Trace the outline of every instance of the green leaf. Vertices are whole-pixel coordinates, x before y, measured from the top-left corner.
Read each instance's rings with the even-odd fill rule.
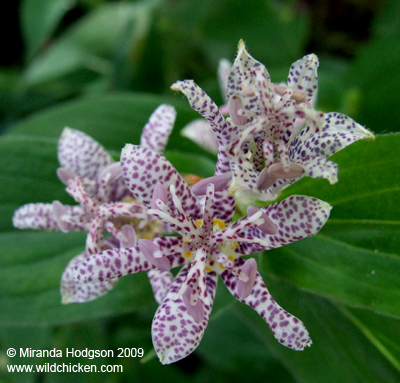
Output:
[[[317,180],[305,178],[287,189],[282,197],[292,194],[303,194],[317,197],[333,205],[331,217],[325,226],[317,236],[265,253],[262,259],[262,270],[289,281],[299,287],[323,296],[327,296],[351,306],[366,308],[385,314],[400,317],[400,282],[398,277],[400,270],[399,238],[397,234],[399,229],[400,206],[398,202],[400,187],[400,154],[398,150],[400,142],[400,134],[378,136],[376,141],[358,142],[338,153],[331,159],[339,164],[339,182],[332,186],[325,180]]]
[[[366,310],[354,309],[342,306],[338,306],[339,309],[365,336],[400,373],[400,340],[399,336],[400,332],[400,320],[377,314]]]
[[[12,225],[11,218],[14,211],[21,205],[32,202],[50,202],[57,200],[68,203],[72,202],[65,192],[65,187],[58,179],[56,175],[56,170],[59,166],[56,153],[57,149],[57,143],[55,139],[18,137],[18,138],[9,137],[0,139],[0,150],[2,154],[0,157],[0,182],[3,186],[0,198],[0,231],[8,230],[12,230]]]
[[[84,304],[76,304],[62,305],[59,289],[62,272],[70,260],[84,250],[85,233],[14,232],[0,234],[1,242],[7,252],[0,271],[1,276],[0,301],[0,325],[47,325],[74,322],[134,311],[138,308],[151,304],[155,305],[150,286],[145,273],[140,273],[122,278],[114,289],[104,297]]]
[[[58,24],[67,11],[75,4],[76,0],[24,0],[21,5],[21,21],[22,31],[28,53],[27,54],[29,58],[31,57],[48,41],[55,30]]]
[[[116,151],[118,155],[126,143],[139,144],[142,130],[152,113],[160,104],[169,103],[177,109],[177,119],[166,149],[194,153],[201,153],[209,157],[211,156],[189,140],[179,135],[179,130],[186,124],[198,116],[181,97],[163,97],[146,94],[134,93],[116,93],[116,94],[72,101],[36,114],[13,126],[7,131],[8,135],[22,135],[58,138],[65,126],[83,131],[101,143],[107,149]]]
[[[163,26],[169,25],[171,33],[180,38],[175,41],[171,41],[169,53],[171,56],[185,54],[181,48],[181,40],[187,41],[186,45],[193,50],[202,48],[215,68],[221,58],[233,59],[238,42],[242,38],[248,43],[250,51],[255,57],[266,65],[278,67],[282,65],[286,66],[288,71],[291,63],[302,56],[304,47],[306,41],[308,24],[306,15],[298,11],[294,4],[273,2],[267,2],[260,0],[252,1],[251,5],[239,0],[221,0],[216,2],[211,0],[203,1],[200,8],[196,0],[189,0],[181,3],[171,9],[167,9],[163,17]],[[193,67],[200,64],[193,62],[193,57],[189,56],[187,63]],[[175,19],[181,21],[176,25]]]
[[[373,34],[369,42],[358,52],[349,72],[348,82],[354,84],[355,90],[359,96],[357,112],[351,116],[375,132],[382,133],[399,131],[400,121],[400,101],[396,90],[400,87],[400,74],[398,70],[400,64],[399,43],[400,34],[398,13],[400,8],[398,0],[389,0],[384,2],[373,23]]]
[[[198,352],[211,361],[215,359],[219,365],[226,365],[234,369],[231,365],[236,363],[240,365],[240,357],[247,358],[247,351],[251,354],[247,366],[262,365],[276,359],[280,361],[298,382],[349,382],[397,382],[400,376],[399,372],[356,326],[331,303],[324,299],[302,291],[281,280],[264,276],[264,280],[272,295],[280,305],[304,322],[313,340],[311,347],[301,351],[294,351],[284,347],[274,338],[266,323],[249,307],[236,301],[227,306],[224,310],[211,318],[205,335],[199,347]],[[218,294],[223,286],[218,286]],[[273,381],[280,381],[278,377]],[[239,371],[245,369],[244,365]]]
[[[23,79],[23,85],[28,86],[35,85],[68,75],[79,69],[88,69],[96,73],[111,76],[112,72],[112,66],[108,60],[121,48],[127,33],[135,49],[137,59],[139,59],[141,48],[139,42],[145,38],[150,26],[150,14],[161,1],[156,0],[132,4],[126,2],[111,4],[105,4],[96,8],[88,15],[72,26],[68,32],[46,51],[35,59],[27,69]]]

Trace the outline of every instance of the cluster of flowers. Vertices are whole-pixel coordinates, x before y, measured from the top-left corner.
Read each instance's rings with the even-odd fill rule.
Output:
[[[280,191],[302,177],[326,178],[332,183],[337,182],[337,166],[326,158],[359,139],[374,137],[371,133],[346,116],[338,113],[322,113],[312,108],[316,96],[318,58],[314,55],[306,56],[291,65],[287,85],[272,83],[265,67],[249,55],[241,40],[237,57],[232,66],[224,60],[221,65],[220,78],[227,104],[220,108],[191,80],[177,82],[171,88],[185,93],[192,108],[205,118],[186,127],[185,133],[199,143],[217,151],[217,162],[214,176],[189,185],[162,154],[173,126],[176,112],[172,106],[162,105],[152,114],[142,133],[140,145],[125,145],[119,162],[115,162],[101,145],[80,131],[65,128],[59,141],[58,154],[61,166],[56,173],[78,205],[66,206],[57,201],[50,204],[36,203],[23,206],[14,213],[13,224],[19,228],[69,231],[74,230],[88,231],[85,251],[70,261],[62,275],[61,290],[63,303],[84,302],[98,298],[112,289],[121,276],[142,271],[146,271],[159,306],[152,324],[153,343],[161,363],[168,364],[181,359],[193,352],[202,338],[209,319],[215,295],[218,273],[234,297],[253,308],[267,323],[275,337],[282,344],[297,351],[312,344],[308,331],[301,321],[280,307],[270,295],[260,275],[254,258],[244,260],[242,256],[279,247],[316,234],[327,221],[331,207],[325,202],[312,197],[296,195],[261,208],[249,205],[246,216],[232,223],[236,199],[247,202],[255,199],[273,201]],[[170,268],[182,266],[176,277],[170,272]]]

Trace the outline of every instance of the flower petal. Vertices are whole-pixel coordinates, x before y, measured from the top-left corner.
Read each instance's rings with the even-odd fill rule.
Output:
[[[311,197],[295,195],[261,209],[274,223],[278,230],[277,234],[272,235],[268,235],[257,228],[251,229],[244,233],[244,236],[264,239],[269,242],[269,246],[263,246],[252,243],[240,243],[237,251],[242,254],[251,254],[258,251],[262,251],[280,247],[292,242],[315,235],[327,221],[331,208],[329,204],[321,200]]]
[[[161,271],[157,269],[152,269],[147,272],[148,277],[154,294],[155,299],[158,304],[163,304],[162,303],[166,296],[168,292],[171,288],[174,278],[171,272],[167,271]]]
[[[86,259],[88,255],[84,252],[73,258],[68,264],[62,275],[61,282],[61,288],[60,288],[62,299],[62,303],[64,304],[80,302],[87,302],[96,299],[110,291],[115,286],[119,279],[113,279],[101,282],[87,283],[80,283],[75,281],[73,277],[76,265],[77,265]]]
[[[145,148],[128,144],[123,149],[121,155],[121,162],[124,178],[127,185],[136,198],[143,203],[146,207],[150,209],[153,192],[158,182],[162,184],[167,191],[171,185],[175,186],[177,195],[182,202],[182,205],[186,213],[196,220],[202,216],[199,202],[189,186],[182,177],[165,157],[155,152]],[[172,202],[172,198],[168,190],[168,201],[167,205],[173,210],[174,206]]]
[[[338,171],[338,165],[335,163],[324,158],[318,157],[312,158],[306,158],[298,161],[298,164],[300,164],[304,167],[306,171],[306,176],[314,178],[324,178],[328,180],[332,185],[338,181],[337,175]]]
[[[253,288],[249,296],[242,300],[237,293],[237,288],[238,278],[228,271],[224,271],[221,276],[228,289],[235,298],[253,308],[266,322],[270,328],[275,338],[283,345],[294,350],[302,350],[307,346],[311,346],[312,342],[309,334],[303,323],[298,319],[280,307],[271,296],[262,279],[261,275],[257,272]],[[239,258],[236,261],[239,266],[245,263],[243,259]]]
[[[53,204],[37,203],[31,203],[22,206],[15,211],[12,219],[14,226],[20,229],[60,230],[55,214]],[[83,209],[79,206],[73,206],[63,205],[65,212],[65,216],[67,216],[71,219],[70,223],[69,230],[85,230],[87,227],[87,223],[85,219],[83,219],[84,215]]]
[[[142,271],[148,271],[154,268],[154,267],[141,252],[139,246],[129,248],[115,248],[103,251],[93,255],[89,256],[76,266],[74,272],[74,276],[77,281],[85,283],[90,282],[100,282],[111,279]],[[182,242],[182,237],[160,237],[153,239],[153,242],[163,250],[165,254],[169,254],[168,258],[172,267],[182,265],[185,261],[181,252],[177,250]]]
[[[218,141],[213,129],[209,123],[203,119],[195,119],[184,127],[181,131],[181,135],[193,141],[202,148],[216,155],[218,151]]]
[[[164,150],[173,127],[176,117],[176,113],[175,109],[171,106],[166,104],[162,104],[154,111],[150,118],[148,122],[143,129],[141,137],[140,146],[153,150],[161,154]]]
[[[154,267],[140,251],[139,246],[132,248],[116,248],[107,250],[91,255],[75,266],[74,271],[74,276],[76,281],[82,283],[101,282],[126,275],[142,271],[148,271]]]
[[[108,153],[99,143],[89,136],[80,131],[69,128],[64,128],[58,143],[58,156],[61,166],[73,172],[78,176],[87,178],[94,181],[98,175],[106,166],[111,165],[114,161]]]
[[[361,139],[373,139],[374,135],[349,117],[343,114],[333,112],[331,113],[326,113],[324,122],[322,126],[322,131],[315,134],[311,134],[312,129],[308,126],[304,129],[300,133],[293,142],[290,147],[290,157],[291,161],[295,162],[299,159],[306,157],[313,157],[317,156],[327,158],[354,142]]]
[[[163,302],[159,307],[153,320],[152,328],[153,344],[156,352],[162,364],[169,364],[177,361],[192,353],[199,344],[201,340],[208,322],[212,306],[214,299],[217,282],[217,274],[213,272],[207,274],[206,281],[207,290],[211,304],[204,304],[204,316],[202,322],[198,324],[188,312],[182,297],[174,301],[173,298],[179,289],[185,279],[191,265],[186,265],[178,274],[169,292]]]
[[[262,85],[266,86],[270,86],[270,76],[265,66],[248,54],[243,40],[239,40],[238,53],[231,70],[228,82],[228,98],[231,98],[235,94],[245,92],[250,89],[258,87]]]
[[[315,95],[317,90],[318,84],[317,69],[319,65],[318,57],[314,54],[309,54],[298,60],[291,65],[287,83],[289,86],[298,90],[302,92],[306,92],[309,102]]]
[[[201,88],[197,86],[193,80],[185,80],[183,81],[179,81],[175,83],[171,87],[171,89],[182,92],[188,99],[189,103],[192,108],[198,112],[209,122],[218,138],[223,127],[225,126],[226,122],[224,117],[217,106],[214,102]]]

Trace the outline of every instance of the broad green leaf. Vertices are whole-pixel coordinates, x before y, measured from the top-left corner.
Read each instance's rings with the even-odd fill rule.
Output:
[[[325,180],[303,179],[286,190],[283,197],[292,194],[302,194],[314,196],[330,203],[333,207],[330,218],[325,226],[317,236],[265,253],[262,258],[262,270],[289,281],[299,287],[323,296],[327,296],[351,306],[365,308],[400,318],[400,281],[398,277],[400,269],[399,239],[398,235],[400,224],[400,207],[398,203],[400,188],[400,161],[398,148],[400,143],[400,135],[395,134],[384,136],[378,136],[376,141],[358,142],[335,155],[332,160],[339,164],[339,182],[332,186]]]
[[[1,244],[7,249],[7,258],[3,262],[0,272],[1,276],[0,303],[0,325],[44,325],[57,324],[87,320],[129,312],[143,306],[151,304],[156,306],[146,274],[131,275],[121,279],[115,288],[102,298],[83,304],[76,304],[62,305],[59,289],[62,272],[71,259],[83,251],[85,240],[85,233],[69,233],[25,232],[0,233]]]
[[[0,196],[0,231],[11,230],[12,226],[11,218],[13,213],[19,206],[32,202],[46,202],[50,203],[54,200],[59,200],[65,203],[69,203],[73,202],[72,198],[68,197],[65,191],[65,187],[58,179],[56,175],[56,170],[59,166],[57,158],[57,141],[53,139],[41,138],[30,138],[21,136],[14,138],[10,137],[0,139],[0,151],[2,154],[0,157],[0,182],[2,186],[2,192]]]
[[[381,40],[377,39],[361,50],[349,73],[349,77],[351,82],[354,86],[359,98],[356,113],[353,117],[360,123],[377,132],[383,133],[399,131],[400,119],[400,104],[396,89],[400,88],[400,75],[398,69],[400,62],[400,53],[398,40],[398,36],[392,36]]]
[[[260,0],[252,1],[251,5],[239,0],[221,0],[217,1],[207,0],[202,2],[202,6],[198,7],[198,2],[194,0],[180,2],[177,6],[166,9],[160,28],[170,26],[171,32],[180,38],[171,42],[167,56],[186,55],[201,48],[201,55],[204,51],[208,60],[216,67],[221,58],[233,59],[238,42],[242,38],[248,43],[250,52],[265,65],[278,67],[282,65],[287,66],[288,71],[291,63],[302,56],[307,34],[307,19],[306,15],[296,10],[294,5],[286,3],[268,2]],[[191,69],[202,64],[199,60],[195,60],[189,55],[186,62]],[[188,48],[187,52],[182,52],[182,38]],[[177,71],[183,71],[179,67],[175,64]],[[175,20],[179,20],[177,26]]]
[[[358,121],[374,131],[383,133],[399,131],[400,121],[400,103],[397,90],[400,86],[400,75],[398,70],[400,63],[400,55],[399,42],[400,34],[398,13],[400,9],[398,0],[388,0],[383,3],[376,17],[373,21],[372,36],[368,43],[358,52],[349,72],[349,80],[355,87],[354,91],[358,94],[358,106],[355,114],[351,115]]]
[[[30,59],[50,38],[64,14],[75,4],[76,0],[24,0],[21,5],[21,27],[27,50],[27,54]]]
[[[163,97],[146,94],[134,93],[118,93],[111,95],[96,97],[69,102],[45,111],[36,114],[16,124],[8,130],[8,135],[15,135],[42,136],[57,139],[65,126],[83,131],[98,141],[105,147],[119,154],[126,143],[139,144],[142,130],[152,113],[160,104],[169,103],[177,109],[177,119],[166,149],[209,155],[189,140],[179,135],[179,130],[187,123],[198,117],[197,113],[193,112],[185,101],[180,97]]]
[[[112,72],[111,64],[108,60],[115,54],[122,45],[128,32],[136,53],[137,58],[139,58],[141,49],[139,42],[146,37],[151,21],[150,15],[154,8],[161,2],[157,0],[144,2],[105,4],[95,9],[87,16],[80,20],[67,31],[63,37],[57,40],[53,46],[36,58],[26,70],[23,82],[24,86],[30,86],[53,80],[59,77],[67,75],[79,69],[89,69],[96,73],[111,76]]]
[[[211,361],[215,359],[221,365],[235,363],[239,363],[242,352],[258,353],[246,364],[255,363],[266,363],[276,357],[290,372],[297,382],[342,382],[349,383],[358,382],[362,383],[379,381],[386,382],[397,382],[400,377],[400,373],[395,368],[349,319],[329,301],[298,290],[286,282],[264,276],[264,280],[272,295],[280,305],[304,322],[313,340],[311,347],[301,351],[294,351],[284,347],[276,341],[266,323],[249,307],[236,301],[211,318],[198,352]],[[247,350],[249,344],[253,345]]]
[[[400,332],[400,321],[396,319],[371,312],[367,310],[353,309],[342,306],[338,306],[339,310],[350,320],[381,353],[400,373],[400,340],[399,336]]]

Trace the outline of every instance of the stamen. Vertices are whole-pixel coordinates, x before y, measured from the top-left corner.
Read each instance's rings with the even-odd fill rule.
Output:
[[[249,296],[253,288],[255,281],[257,273],[257,264],[255,259],[251,258],[246,261],[242,267],[241,271],[247,275],[248,277],[247,281],[243,281],[240,277],[237,284],[237,293],[240,299],[244,300]]]
[[[62,167],[57,169],[57,175],[61,182],[68,186],[68,182],[76,177],[76,175],[71,171],[65,168]]]
[[[228,104],[228,108],[230,116],[235,125],[240,126],[244,126],[247,122],[247,118],[245,115],[242,102],[240,98],[234,95],[229,99]]]
[[[153,191],[151,203],[151,208],[154,209],[158,209],[156,202],[158,199],[162,201],[165,205],[167,202],[167,196],[166,191],[163,185],[159,182],[158,182],[155,187]]]
[[[249,280],[249,276],[244,272],[229,259],[224,253],[220,252],[219,253],[218,255],[214,255],[214,258],[227,269],[229,270],[242,281],[246,282]]]
[[[66,233],[67,232],[71,229],[71,225],[65,218],[67,214],[66,209],[59,201],[53,201],[52,205],[53,207],[53,214],[54,218],[58,225],[61,231]]]
[[[248,217],[249,216],[251,216],[255,214],[260,211],[262,212],[261,217],[262,218],[264,219],[264,223],[258,226],[259,229],[265,233],[268,234],[272,235],[277,233],[277,228],[275,224],[263,211],[258,208],[254,206],[249,206],[247,210]]]
[[[112,164],[103,169],[98,176],[98,182],[104,184],[108,184],[114,181],[120,177],[122,176],[122,171],[121,167],[120,162],[116,162]]]
[[[269,168],[264,168],[261,172],[258,179],[256,184],[257,188],[261,191],[266,190],[272,186],[277,180],[278,179],[269,174]]]
[[[192,288],[189,286],[186,290],[182,297],[185,305],[188,311],[188,314],[191,315],[196,322],[199,323],[203,320],[204,316],[204,308],[202,303],[200,299],[197,299],[197,301],[195,305],[191,305],[190,301],[192,294]]]
[[[214,184],[214,190],[215,192],[223,190],[225,187],[229,182],[231,178],[231,174],[226,174],[222,175],[206,178],[196,183],[192,188],[193,193],[197,195],[205,195],[206,193],[207,187],[209,183]]]
[[[288,170],[283,163],[278,163],[270,166],[268,170],[269,173],[272,177],[280,179],[287,179],[296,178],[301,176],[305,174],[305,169],[302,165],[295,163],[289,163],[289,165]]]
[[[123,225],[120,230],[124,237],[124,239],[120,240],[120,247],[123,248],[128,248],[135,247],[137,242],[136,234],[134,229],[132,226],[128,225]]]
[[[171,267],[171,264],[169,260],[166,256],[156,257],[155,253],[161,251],[159,247],[151,241],[145,239],[141,239],[138,243],[141,251],[145,256],[148,260],[152,264],[157,268],[162,271],[169,271]]]

